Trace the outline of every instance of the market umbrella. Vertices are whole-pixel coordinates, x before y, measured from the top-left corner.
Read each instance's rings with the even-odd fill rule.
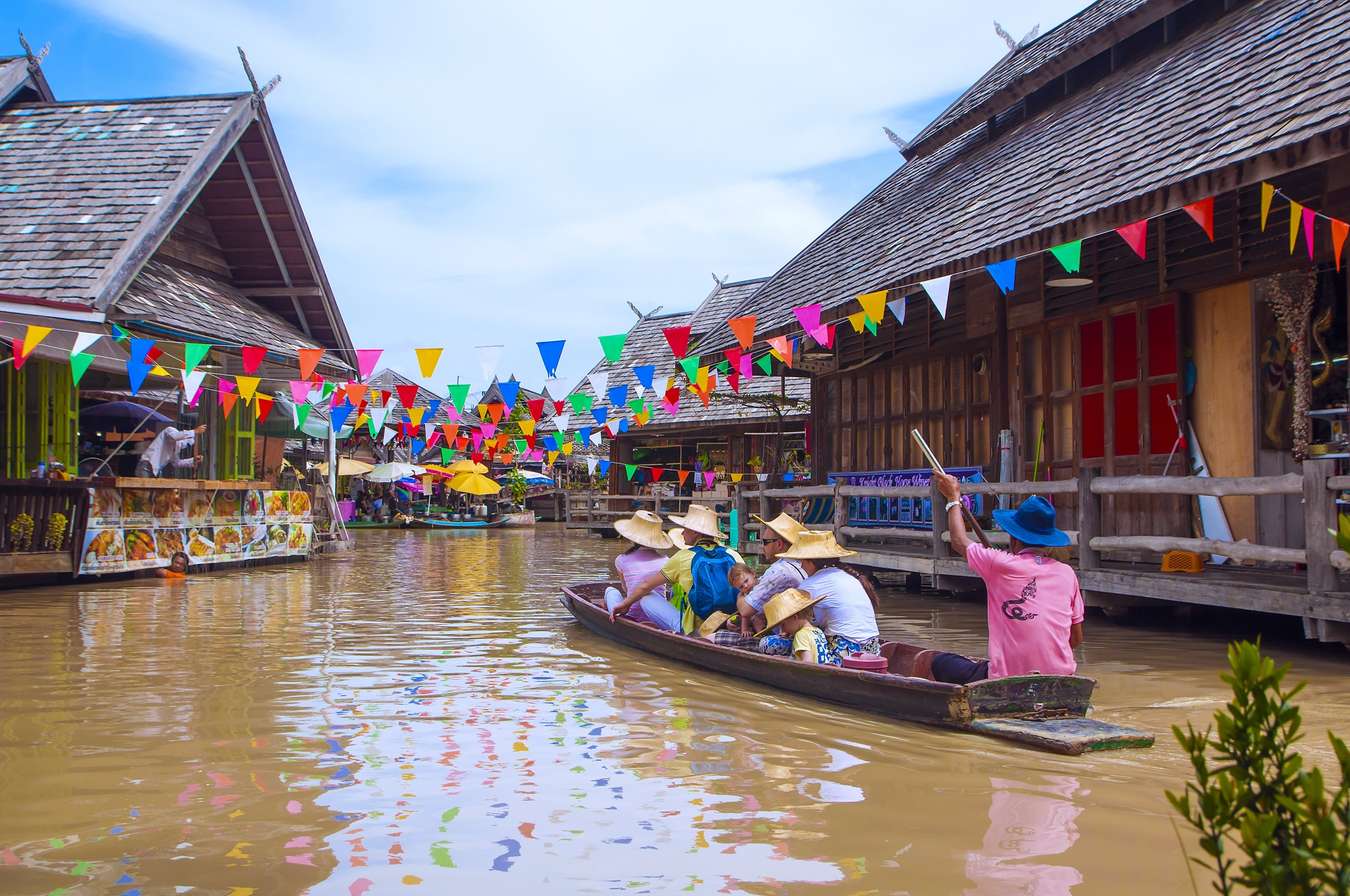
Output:
[[[343,457],[338,459],[338,466],[337,470],[338,476],[359,476],[369,473],[374,469],[374,465],[352,458]],[[321,475],[327,477],[329,466],[327,462],[321,462],[314,465]]]
[[[486,496],[498,494],[501,490],[501,485],[479,473],[473,472],[466,472],[460,474],[450,481],[449,487],[454,490],[474,495]]]
[[[394,482],[405,478],[422,475],[425,471],[423,467],[407,463],[393,462],[376,465],[365,477],[368,481],[379,482]]]
[[[475,462],[467,458],[461,458],[443,469],[453,474],[468,473],[475,473],[484,474],[488,472],[488,468],[480,463]]]
[[[525,469],[519,469],[514,472],[518,472],[529,486],[548,485],[554,485],[555,483],[553,479],[539,472]],[[511,474],[508,473],[501,476],[497,477],[498,481],[509,479]]]
[[[170,418],[144,405],[128,401],[112,401],[89,406],[80,410],[81,427],[99,430],[118,430],[122,426],[140,428],[133,431],[139,431],[162,428],[172,422]]]

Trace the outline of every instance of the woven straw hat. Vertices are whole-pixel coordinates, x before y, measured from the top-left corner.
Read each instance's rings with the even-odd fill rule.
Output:
[[[672,547],[672,540],[663,532],[661,518],[651,511],[639,510],[630,518],[615,520],[614,527],[620,536],[633,543],[656,550],[665,550]]]
[[[666,534],[669,539],[676,550],[687,550],[689,546],[684,537],[686,531],[682,528],[672,528]]]
[[[772,597],[765,605],[766,627],[755,635],[756,639],[763,637],[791,616],[818,603],[825,596],[813,597],[805,591],[797,588],[789,588]]]
[[[844,548],[837,543],[834,533],[830,531],[807,530],[800,534],[795,543],[786,551],[779,554],[779,558],[802,559],[831,559],[855,555],[857,552]]]
[[[809,531],[806,527],[788,514],[780,512],[778,516],[771,520],[766,520],[758,515],[752,514],[752,518],[767,527],[790,544],[795,544],[799,536],[804,532]]]
[[[720,541],[725,540],[725,536],[719,531],[717,516],[713,510],[703,505],[691,504],[685,516],[670,515],[669,520],[676,525],[690,532],[710,537]]]
[[[730,615],[722,611],[714,611],[700,626],[697,631],[697,636],[706,639],[711,639],[716,632],[721,629],[726,622],[731,618]]]

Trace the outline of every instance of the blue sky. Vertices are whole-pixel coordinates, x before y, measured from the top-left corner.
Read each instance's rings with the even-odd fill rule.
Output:
[[[697,304],[712,286],[711,273],[742,279],[771,274],[901,162],[880,128],[910,136],[1007,51],[991,24],[996,13],[1017,36],[1039,23],[1043,32],[1079,8],[1080,2],[1032,0],[1014,6],[966,0],[937,5],[883,2],[688,2],[672,17],[667,7],[615,2],[475,4],[413,0],[393,5],[266,0],[10,0],[11,20],[36,46],[53,45],[44,69],[59,99],[96,99],[244,90],[246,84],[234,47],[243,44],[260,79],[284,77],[268,102],[290,170],[356,345],[386,348],[385,362],[413,375],[415,346],[446,346],[433,386],[461,379],[482,384],[474,345],[504,344],[499,370],[536,388],[544,383],[535,341],[566,338],[559,392],[600,357],[596,335],[625,331],[634,319],[626,303],[681,311]]]

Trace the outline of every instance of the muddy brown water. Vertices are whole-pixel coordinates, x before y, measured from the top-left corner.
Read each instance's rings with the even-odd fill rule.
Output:
[[[1082,672],[1098,678],[1097,714],[1159,733],[1156,749],[1070,758],[864,715],[704,673],[624,648],[583,631],[558,604],[559,585],[600,577],[617,544],[541,526],[531,532],[362,532],[353,558],[194,576],[184,583],[137,580],[0,593],[0,893],[263,894],[626,892],[1085,894],[1191,892],[1192,885],[1163,790],[1183,782],[1188,768],[1166,730],[1172,723],[1204,722],[1222,700],[1223,636],[1165,625],[1120,625],[1090,616]],[[1284,640],[1272,650],[1311,683],[1304,702],[1311,757],[1327,763],[1323,731],[1350,718],[1350,655]],[[979,605],[891,592],[886,596],[882,635],[979,652],[984,616]]]

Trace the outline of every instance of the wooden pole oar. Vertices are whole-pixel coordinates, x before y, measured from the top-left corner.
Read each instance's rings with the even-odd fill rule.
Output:
[[[919,430],[915,427],[912,431],[912,436],[934,472],[946,475],[946,471],[931,450]],[[963,518],[968,528],[972,530],[982,545],[990,548],[990,543],[982,527],[971,511],[964,502],[960,502]]]

